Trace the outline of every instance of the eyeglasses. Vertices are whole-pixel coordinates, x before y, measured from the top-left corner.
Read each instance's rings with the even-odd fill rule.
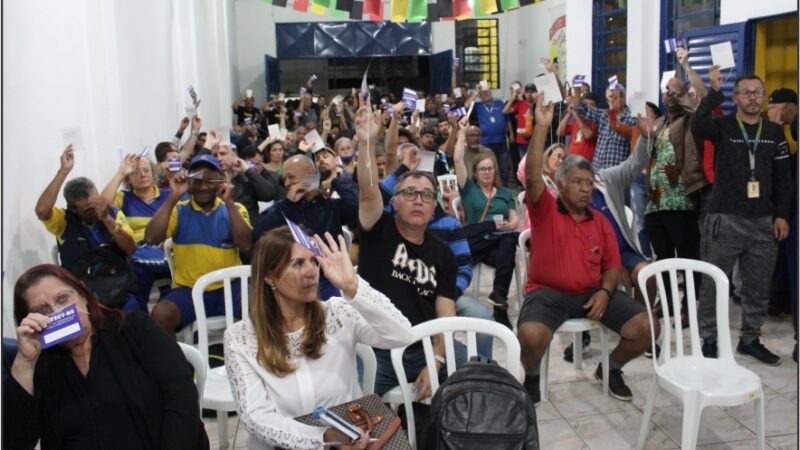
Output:
[[[486,173],[494,171],[494,167],[492,166],[488,166],[486,167],[482,167],[476,168],[476,171]]]
[[[434,201],[435,197],[435,192],[430,190],[421,190],[419,191],[413,188],[408,188],[397,192],[396,196],[398,195],[402,197],[403,200],[407,201],[411,201],[415,200],[419,195],[424,203],[430,203]]]
[[[766,92],[763,90],[757,89],[759,90],[753,90],[735,91],[734,93],[739,96],[745,97],[745,98],[749,97],[762,98]]]
[[[72,289],[70,289],[61,293],[57,296],[52,304],[44,304],[30,310],[30,312],[37,313],[47,316],[51,315],[55,312],[63,309],[69,304],[72,297],[76,292]],[[52,308],[55,304],[56,309]]]

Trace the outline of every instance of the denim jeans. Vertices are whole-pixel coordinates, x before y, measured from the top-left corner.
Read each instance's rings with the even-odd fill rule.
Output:
[[[472,297],[463,295],[456,300],[456,315],[459,317],[466,317],[477,318],[494,321],[493,311]],[[476,341],[477,352],[483,362],[491,359],[493,347],[493,339],[490,335],[477,334]]]
[[[377,361],[377,369],[375,385],[375,393],[381,396],[399,384],[392,364],[389,350],[375,349],[374,350]],[[413,383],[417,378],[426,365],[424,353],[424,350],[421,345],[418,347],[408,348],[403,355],[403,364],[407,381]],[[454,344],[457,368],[463,365],[467,362],[467,357],[466,346],[455,340]],[[439,372],[439,377],[440,381],[446,378],[447,370],[443,365]]]

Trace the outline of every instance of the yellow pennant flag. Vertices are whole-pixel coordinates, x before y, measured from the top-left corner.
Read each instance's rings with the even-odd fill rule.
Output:
[[[494,13],[498,11],[497,4],[495,0],[479,0],[478,3],[479,10],[481,15],[488,15]]]
[[[407,20],[409,4],[409,0],[391,0],[391,22],[404,22]]]
[[[326,7],[316,4],[312,4],[310,10],[313,14],[320,15],[325,15],[326,11]]]

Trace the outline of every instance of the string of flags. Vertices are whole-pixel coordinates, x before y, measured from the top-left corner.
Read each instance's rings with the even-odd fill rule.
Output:
[[[427,21],[445,21],[478,18],[513,10],[526,6],[546,1],[544,0],[390,0],[390,21],[416,23]],[[383,21],[385,16],[383,0],[292,0],[291,8],[296,11],[303,12],[310,12],[316,15],[330,15],[341,19]],[[287,7],[289,0],[261,0],[274,6]]]

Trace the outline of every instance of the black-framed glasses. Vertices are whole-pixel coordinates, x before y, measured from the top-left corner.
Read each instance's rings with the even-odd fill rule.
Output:
[[[410,201],[414,201],[419,195],[424,203],[430,203],[434,201],[436,196],[435,192],[430,190],[417,190],[413,188],[405,188],[395,194],[401,196],[403,200]]]
[[[765,91],[763,90],[758,89],[756,90],[746,90],[736,91],[734,92],[735,94],[746,98],[749,97],[761,98],[765,95]]]

